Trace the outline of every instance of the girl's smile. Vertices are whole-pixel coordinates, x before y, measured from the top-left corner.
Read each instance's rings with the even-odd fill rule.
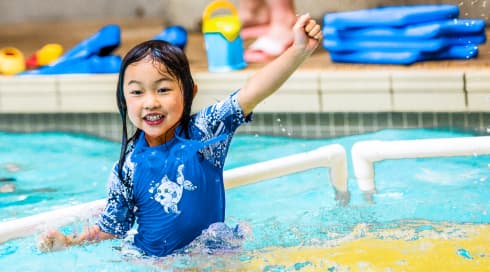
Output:
[[[181,86],[178,80],[172,75],[168,73],[165,66],[155,61],[150,57],[145,58],[128,66],[125,72],[124,81],[124,95],[127,103],[128,115],[130,119],[136,127],[144,131],[147,142],[151,146],[159,145],[164,143],[171,139],[174,135],[174,131],[178,124],[182,116],[184,106]]]

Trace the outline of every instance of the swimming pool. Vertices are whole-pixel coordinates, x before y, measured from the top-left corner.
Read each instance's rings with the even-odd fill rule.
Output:
[[[403,159],[375,163],[377,193],[374,197],[374,204],[366,203],[349,168],[349,189],[352,195],[350,205],[343,207],[337,204],[325,169],[317,169],[227,190],[227,225],[245,222],[251,227],[253,234],[245,240],[241,251],[215,255],[203,254],[198,246],[187,253],[160,259],[142,260],[123,253],[121,242],[116,240],[45,254],[39,253],[36,248],[36,236],[19,239],[0,245],[0,267],[7,267],[9,271],[64,271],[69,266],[81,271],[136,271],[184,269],[209,270],[253,270],[274,271],[307,270],[354,271],[398,269],[420,271],[420,268],[442,270],[480,270],[490,267],[490,202],[487,198],[490,192],[489,169],[489,156],[419,159]],[[17,186],[15,192],[0,194],[0,221],[38,213],[55,207],[95,200],[104,197],[107,174],[118,154],[119,144],[79,134],[47,133],[25,134],[0,133],[0,176],[15,177]],[[236,135],[225,168],[230,169],[240,166],[302,152],[338,142],[348,150],[358,141],[371,140],[393,140],[471,136],[471,133],[440,130],[411,129],[407,130],[384,130],[374,133],[330,139],[311,140],[251,135]],[[64,227],[65,231],[80,230],[90,222],[81,222]]]

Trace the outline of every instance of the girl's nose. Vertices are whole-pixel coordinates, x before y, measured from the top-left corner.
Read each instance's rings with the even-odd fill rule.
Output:
[[[147,93],[147,94],[144,101],[144,108],[147,109],[155,109],[160,107],[160,104],[158,98],[157,100],[157,95],[152,93]]]

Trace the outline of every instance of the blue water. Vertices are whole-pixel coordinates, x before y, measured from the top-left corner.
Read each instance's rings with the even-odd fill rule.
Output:
[[[326,169],[317,169],[228,190],[227,195],[227,224],[233,225],[239,222],[247,222],[254,234],[243,243],[244,250],[234,257],[246,260],[253,250],[271,246],[285,246],[310,245],[347,234],[359,223],[366,223],[380,228],[395,227],[408,220],[420,219],[435,222],[480,223],[490,223],[490,205],[489,156],[394,160],[375,163],[375,176],[377,192],[374,197],[374,204],[367,203],[359,190],[351,168],[349,168],[349,189],[352,195],[351,203],[345,208],[336,204]],[[16,192],[0,193],[0,221],[30,215],[62,206],[104,198],[107,175],[119,153],[119,144],[83,135],[55,133],[21,134],[0,133],[0,177],[15,177]],[[55,253],[41,254],[36,249],[36,235],[0,245],[0,268],[8,267],[10,271],[38,270],[43,271],[61,271],[59,260],[66,266],[76,266],[79,271],[146,271],[156,268],[152,265],[126,257],[120,250],[120,241],[116,240],[78,247]],[[384,130],[379,132],[332,139],[311,140],[262,136],[236,136],[232,144],[225,168],[228,169],[310,150],[333,143],[341,144],[349,152],[354,142],[366,140],[392,140],[473,136],[469,133],[440,130],[419,130]],[[171,267],[187,267],[196,265],[201,268],[220,266],[220,258],[205,257],[189,260],[185,255],[171,261]],[[82,222],[66,227],[64,231],[81,230],[88,222]]]

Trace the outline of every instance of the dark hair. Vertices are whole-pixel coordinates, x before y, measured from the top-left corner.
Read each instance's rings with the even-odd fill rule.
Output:
[[[190,138],[188,129],[190,120],[191,110],[194,92],[194,82],[191,74],[188,60],[184,52],[178,47],[164,41],[150,40],[142,43],[134,47],[127,53],[122,62],[120,69],[117,87],[117,103],[122,123],[122,142],[118,166],[118,176],[126,187],[127,185],[122,174],[122,170],[125,160],[128,143],[138,137],[141,132],[138,128],[131,138],[128,139],[127,133],[127,106],[124,94],[124,75],[127,67],[131,64],[139,61],[149,56],[155,62],[163,64],[166,68],[168,73],[176,78],[179,82],[183,91],[184,107],[182,116],[179,122],[182,128],[181,132],[186,138]]]

